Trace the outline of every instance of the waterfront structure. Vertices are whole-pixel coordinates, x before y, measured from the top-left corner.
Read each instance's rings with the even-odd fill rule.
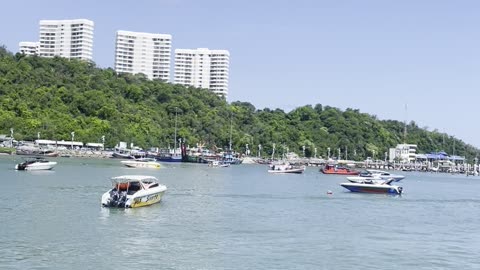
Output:
[[[182,85],[208,89],[220,96],[227,97],[228,93],[229,63],[230,53],[226,50],[210,50],[206,48],[200,48],[196,49],[175,49],[175,75],[174,82]]]
[[[27,55],[36,55],[38,54],[39,46],[39,42],[19,42],[19,53],[21,53]]]
[[[42,57],[52,57],[57,56],[74,59],[78,59],[92,61],[93,49],[93,35],[94,25],[93,21],[85,19],[76,19],[72,20],[40,20],[40,34],[38,55]]]
[[[165,81],[170,81],[170,68],[171,48],[172,36],[168,34],[159,34],[125,31],[119,30],[116,35],[115,66],[116,73],[128,73],[132,74],[143,73],[150,79],[159,79]]]
[[[421,162],[430,162],[447,161],[451,162],[454,164],[461,164],[465,163],[466,159],[464,156],[450,155],[443,151],[439,151],[441,152],[432,152],[425,154],[417,154],[416,157],[416,161]]]
[[[389,161],[392,162],[396,160],[404,163],[413,162],[414,162],[416,158],[416,154],[417,146],[416,144],[399,144],[394,148],[390,148],[389,151]]]
[[[34,141],[35,145],[42,148],[50,149],[59,148],[57,147],[64,148],[81,148],[85,145],[84,144],[83,142],[75,141],[63,141],[65,140],[60,141],[52,140],[38,139]]]

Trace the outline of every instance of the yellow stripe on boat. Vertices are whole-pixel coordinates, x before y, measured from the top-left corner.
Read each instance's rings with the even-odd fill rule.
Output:
[[[156,193],[158,194],[154,194],[138,198],[135,198],[133,203],[131,204],[131,208],[136,208],[150,205],[156,203],[160,202],[161,199],[163,195],[163,193]]]

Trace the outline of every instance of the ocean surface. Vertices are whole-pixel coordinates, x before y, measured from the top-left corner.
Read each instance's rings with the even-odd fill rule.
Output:
[[[22,159],[18,156],[0,157],[0,269],[280,269],[480,269],[480,177],[447,174],[407,173],[407,178],[399,182],[404,189],[402,196],[351,193],[339,186],[345,177],[322,175],[316,167],[309,167],[304,175],[269,175],[265,165],[240,165],[227,168],[213,168],[198,164],[163,164],[161,169],[130,169],[122,166],[119,160],[106,160],[59,158],[55,159],[59,164],[51,171],[32,172],[14,171],[14,165]],[[160,204],[136,209],[115,209],[101,208],[100,196],[111,187],[110,177],[126,174],[155,175],[168,189]]]

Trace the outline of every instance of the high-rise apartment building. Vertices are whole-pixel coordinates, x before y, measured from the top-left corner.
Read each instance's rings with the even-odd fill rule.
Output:
[[[129,73],[133,74],[142,73],[146,75],[149,79],[159,79],[165,81],[170,81],[170,68],[171,48],[172,36],[168,34],[159,34],[124,31],[117,31],[116,39],[115,68],[116,72],[121,73]]]
[[[40,20],[39,56],[44,57],[52,57],[57,56],[91,61],[93,52],[93,36],[94,22],[86,19],[75,19],[73,20]]]
[[[26,55],[37,55],[38,53],[39,46],[39,42],[20,42],[19,45],[19,52]]]
[[[174,82],[178,84],[187,85],[202,88],[206,88],[217,94],[226,98],[228,94],[229,62],[230,53],[226,50],[210,50],[206,48],[200,48],[196,49],[175,49],[175,77]]]

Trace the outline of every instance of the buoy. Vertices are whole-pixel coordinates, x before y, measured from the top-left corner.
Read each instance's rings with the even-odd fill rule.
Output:
[[[328,190],[327,193],[328,195],[332,195],[334,193],[330,190]]]

